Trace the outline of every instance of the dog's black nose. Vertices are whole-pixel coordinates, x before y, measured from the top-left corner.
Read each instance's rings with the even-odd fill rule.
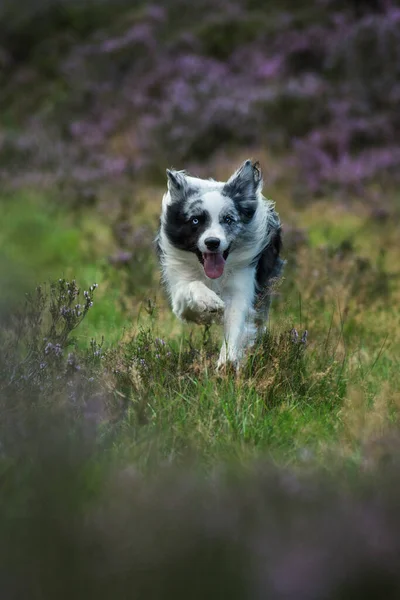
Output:
[[[218,238],[214,237],[209,237],[204,240],[205,245],[206,245],[209,250],[216,250],[218,249],[220,245],[220,241]]]

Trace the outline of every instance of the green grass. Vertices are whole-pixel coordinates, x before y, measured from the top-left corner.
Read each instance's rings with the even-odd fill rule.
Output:
[[[65,210],[47,196],[29,192],[0,199],[4,217],[0,225],[1,275],[6,291],[3,302],[13,302],[37,282],[59,277],[76,278],[83,291],[96,281],[99,285],[93,305],[83,323],[70,335],[76,352],[83,357],[93,338],[103,343],[103,356],[95,376],[104,394],[111,397],[119,415],[114,452],[145,467],[156,461],[180,462],[192,455],[207,466],[221,461],[245,461],[265,454],[279,462],[295,464],[313,459],[323,464],[334,455],[358,463],[368,443],[396,426],[399,401],[396,390],[400,389],[399,361],[400,341],[400,318],[395,304],[400,294],[398,272],[394,258],[400,255],[396,242],[400,226],[395,222],[381,227],[370,222],[357,206],[342,214],[312,205],[297,214],[298,223],[307,228],[310,243],[289,254],[285,278],[273,307],[270,334],[252,350],[240,374],[217,375],[215,369],[220,331],[205,332],[202,328],[183,325],[173,317],[160,288],[156,262],[150,243],[134,250],[129,262],[115,267],[107,258],[120,248],[114,235],[115,215],[107,219],[94,208]],[[133,229],[144,224],[155,230],[158,198],[139,205],[130,218]],[[308,346],[293,343],[289,331],[294,327],[301,333],[308,329]],[[291,205],[286,202],[284,209],[290,217]],[[380,249],[386,253],[382,262]]]
[[[105,336],[110,343],[118,341],[124,328],[130,326],[131,321],[118,306],[118,301],[125,292],[118,287],[118,280],[108,262],[108,257],[114,248],[110,227],[104,223],[104,218],[94,211],[81,210],[69,211],[58,204],[50,194],[43,195],[37,192],[20,192],[0,198],[2,217],[0,225],[0,280],[2,284],[2,295],[0,303],[0,309],[20,302],[26,292],[32,290],[35,285],[61,277],[78,280],[82,290],[97,282],[101,288],[96,304],[88,320],[82,326],[76,336],[83,348],[91,337]]]

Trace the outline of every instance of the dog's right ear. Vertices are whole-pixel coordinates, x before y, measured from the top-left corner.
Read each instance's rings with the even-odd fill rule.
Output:
[[[184,172],[174,170],[166,169],[167,176],[168,182],[167,182],[170,195],[173,202],[181,199],[185,197],[188,188],[188,184]]]

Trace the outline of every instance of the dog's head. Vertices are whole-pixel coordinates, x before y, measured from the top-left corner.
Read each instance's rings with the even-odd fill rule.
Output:
[[[230,178],[226,183],[197,179],[188,176],[182,171],[167,170],[169,195],[164,212],[163,225],[167,236],[171,244],[180,249],[195,253],[203,266],[206,276],[212,279],[219,278],[223,273],[227,257],[238,241],[253,218],[257,207],[257,195],[262,186],[261,172],[257,163],[247,160]]]

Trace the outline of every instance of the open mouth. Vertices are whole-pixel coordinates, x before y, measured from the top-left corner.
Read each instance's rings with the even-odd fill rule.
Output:
[[[199,259],[203,266],[206,276],[212,279],[216,279],[222,276],[225,266],[226,261],[229,254],[229,248],[222,253],[220,252],[203,252],[205,253],[198,252],[197,255]]]

